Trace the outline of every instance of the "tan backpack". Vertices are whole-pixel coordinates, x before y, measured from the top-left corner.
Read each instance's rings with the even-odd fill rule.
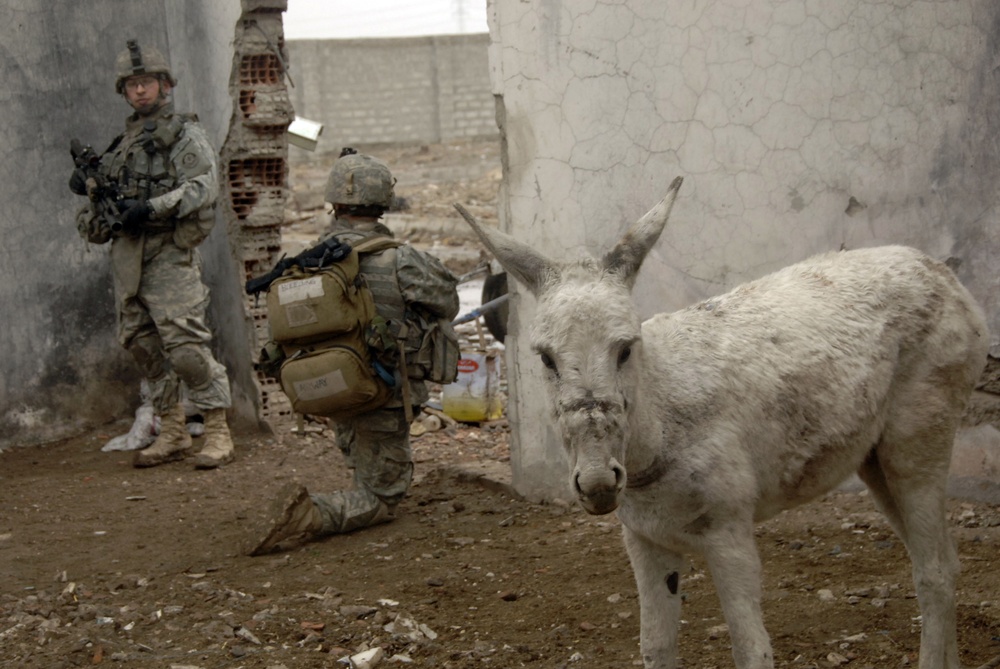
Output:
[[[399,246],[400,242],[380,234],[357,243],[344,258],[325,266],[310,268],[294,264],[270,284],[267,296],[267,308],[272,340],[280,350],[282,359],[276,375],[294,410],[299,413],[328,416],[336,420],[343,420],[379,407],[392,396],[392,374],[380,368],[370,349],[380,338],[376,328],[377,316],[371,293],[359,273],[359,254],[372,253]]]

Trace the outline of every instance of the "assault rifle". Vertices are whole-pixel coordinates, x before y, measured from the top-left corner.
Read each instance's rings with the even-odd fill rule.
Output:
[[[70,190],[79,195],[87,195],[97,206],[98,218],[114,233],[120,233],[123,229],[118,204],[123,198],[117,183],[99,172],[100,157],[90,145],[84,145],[77,139],[72,139],[70,145],[70,151],[77,169],[70,181]],[[82,180],[77,177],[82,174]]]
[[[298,266],[303,269],[314,268],[322,268],[345,259],[352,251],[352,246],[331,238],[290,258],[284,256],[278,260],[273,269],[264,275],[248,280],[245,286],[245,290],[248,295],[255,295],[263,291],[267,291],[272,283],[279,278],[292,266]]]

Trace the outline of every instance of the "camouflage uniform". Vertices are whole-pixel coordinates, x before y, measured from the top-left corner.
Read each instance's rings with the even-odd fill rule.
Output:
[[[388,519],[409,488],[412,478],[413,466],[409,438],[409,422],[405,416],[402,383],[397,383],[392,398],[379,409],[363,414],[336,426],[337,445],[354,471],[356,490],[323,494],[311,494],[312,501],[321,511],[323,518],[322,534],[345,532]],[[389,323],[389,332],[394,340],[405,339],[407,352],[415,352],[420,346],[423,329],[419,322],[421,313],[453,320],[459,309],[455,277],[433,256],[422,253],[406,244],[396,248],[363,256],[359,268],[372,292],[378,314]],[[392,235],[391,230],[379,224],[370,232],[335,225],[330,237],[352,244],[374,233]],[[409,378],[410,400],[415,415],[428,398],[428,388],[422,380]],[[406,336],[399,337],[404,322],[407,329]]]
[[[283,488],[249,552],[253,555],[266,554],[288,539],[304,536],[308,539],[344,532],[393,520],[396,507],[408,491],[412,480],[413,466],[410,444],[408,407],[416,414],[429,397],[422,370],[395,365],[398,380],[392,397],[378,409],[367,412],[335,426],[337,443],[354,473],[355,490],[310,495],[303,485],[292,483]],[[423,318],[455,318],[459,309],[456,278],[435,258],[404,244],[381,252],[362,255],[359,269],[372,292],[378,315],[386,321],[391,339],[404,344],[404,355],[419,350],[424,330]],[[357,210],[335,220],[328,236],[352,244],[373,234],[392,235],[389,229],[376,221],[392,201],[394,180],[385,165],[373,158],[344,152],[331,171],[326,200],[342,211]],[[407,376],[409,406],[405,407],[407,396],[401,376]]]
[[[126,197],[146,197],[155,214],[138,234],[114,234],[96,215],[92,204],[85,207],[77,218],[81,235],[93,243],[110,243],[118,317],[118,341],[131,353],[150,384],[154,408],[159,414],[167,411],[179,401],[179,369],[183,373],[191,403],[201,409],[227,408],[232,404],[226,369],[214,359],[209,346],[213,337],[204,319],[210,295],[201,280],[202,258],[195,247],[206,237],[214,220],[214,203],[219,191],[215,154],[201,125],[173,113],[170,105],[165,105],[151,117],[129,117],[125,132],[102,157],[100,171],[119,183]],[[143,150],[149,120],[166,129],[157,140],[159,150],[150,155]]]

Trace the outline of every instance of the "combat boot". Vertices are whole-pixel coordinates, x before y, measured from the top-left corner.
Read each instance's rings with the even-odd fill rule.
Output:
[[[281,544],[292,539],[298,539],[302,542],[317,538],[323,527],[323,520],[320,510],[312,501],[306,488],[300,484],[290,483],[281,490],[263,524],[258,529],[254,544],[250,546],[249,555],[254,556],[269,553]]]
[[[395,506],[391,507],[370,492],[363,490],[357,490],[334,493],[327,498],[333,500],[339,497],[342,503],[334,505],[340,508],[341,512],[335,531],[339,533],[348,533],[356,530],[390,522],[396,519]]]
[[[218,408],[204,411],[204,433],[205,443],[195,459],[194,466],[198,469],[212,469],[231,462],[234,458],[234,447],[226,420],[225,409]]]
[[[185,424],[185,413],[182,404],[176,404],[169,410],[161,415],[161,426],[159,435],[151,445],[143,450],[137,451],[134,457],[133,466],[141,468],[150,467],[177,460],[183,459],[186,450],[191,447],[192,441]]]

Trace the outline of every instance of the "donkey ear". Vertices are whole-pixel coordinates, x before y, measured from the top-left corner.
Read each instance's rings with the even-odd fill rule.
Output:
[[[678,191],[683,181],[683,177],[676,177],[671,184],[665,197],[633,225],[629,229],[615,247],[603,257],[602,262],[608,272],[618,274],[629,287],[633,285],[639,269],[649,251],[657,241],[667,222]]]
[[[497,259],[503,267],[522,283],[537,297],[545,285],[560,275],[558,267],[531,247],[502,232],[483,226],[461,205],[457,203],[453,205],[473,229],[487,248]]]

